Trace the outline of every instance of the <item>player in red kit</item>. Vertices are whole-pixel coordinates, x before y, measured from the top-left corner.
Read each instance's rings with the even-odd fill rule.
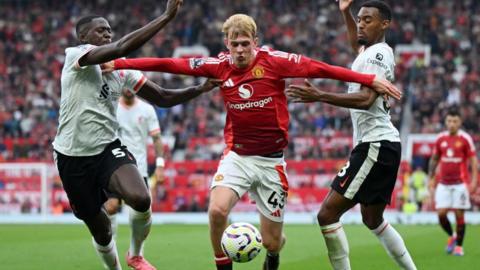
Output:
[[[283,150],[288,145],[288,134],[289,116],[286,97],[284,92],[285,86],[284,78],[295,77],[320,77],[355,82],[372,87],[381,94],[387,94],[400,99],[400,92],[389,82],[371,75],[354,72],[348,69],[329,65],[309,58],[302,55],[272,50],[266,47],[258,48],[257,28],[253,19],[247,15],[237,14],[227,19],[222,30],[225,35],[224,43],[230,52],[220,54],[215,58],[193,58],[189,59],[159,58],[119,59],[105,65],[105,69],[134,69],[217,78],[223,81],[221,89],[227,114],[224,135],[227,147],[212,182],[211,188],[209,209],[210,235],[217,269],[232,269],[232,262],[221,250],[221,236],[227,226],[229,212],[247,190],[256,203],[260,214],[260,230],[267,253],[263,268],[270,270],[279,268],[279,253],[285,242],[285,238],[282,232],[288,185]]]
[[[446,249],[448,254],[452,253],[457,256],[463,256],[464,254],[462,246],[465,232],[464,210],[471,208],[470,202],[469,193],[475,193],[478,182],[478,177],[477,158],[473,141],[469,134],[460,129],[461,123],[461,118],[459,113],[454,110],[450,110],[446,117],[446,123],[447,131],[440,133],[436,139],[434,151],[429,164],[429,186],[432,195],[435,189],[435,207],[439,217],[439,221],[441,226],[449,236]],[[450,209],[454,210],[456,219],[456,235],[452,230],[447,214]],[[466,184],[467,180],[468,162],[470,162],[471,170],[471,180],[468,190]],[[440,163],[438,177],[438,184],[436,184],[435,177],[437,166]]]

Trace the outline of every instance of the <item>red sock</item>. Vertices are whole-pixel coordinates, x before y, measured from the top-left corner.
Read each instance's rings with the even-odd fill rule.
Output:
[[[220,254],[215,254],[215,263],[217,267],[218,270],[231,270],[232,268],[232,260],[224,254],[222,253]]]

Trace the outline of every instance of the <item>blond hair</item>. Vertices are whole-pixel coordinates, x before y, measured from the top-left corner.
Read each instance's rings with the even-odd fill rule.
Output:
[[[222,32],[224,33],[226,38],[234,38],[240,35],[246,35],[252,38],[256,38],[257,27],[255,22],[252,17],[244,14],[234,14],[227,19],[224,23],[222,28]]]

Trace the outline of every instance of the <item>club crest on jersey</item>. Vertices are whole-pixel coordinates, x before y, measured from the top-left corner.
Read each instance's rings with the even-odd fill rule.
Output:
[[[376,59],[380,61],[384,60],[383,59],[383,55],[381,53],[377,53],[376,55]]]
[[[458,140],[455,142],[455,147],[457,148],[461,148],[462,146],[462,141]]]
[[[254,78],[259,79],[264,77],[264,71],[263,67],[259,66],[255,66],[252,70],[252,75]]]
[[[215,181],[218,182],[223,180],[224,178],[225,177],[221,174],[217,174],[214,178]]]
[[[248,84],[243,84],[238,87],[239,92],[239,96],[244,99],[248,99],[253,96],[254,90],[252,86]]]

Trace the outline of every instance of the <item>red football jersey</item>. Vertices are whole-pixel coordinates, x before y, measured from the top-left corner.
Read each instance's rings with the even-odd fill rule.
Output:
[[[475,147],[472,139],[470,135],[460,129],[456,135],[450,135],[448,131],[443,132],[439,134],[435,142],[434,153],[439,156],[439,177],[440,183],[448,185],[467,182],[468,170],[468,159],[475,155]]]
[[[157,71],[221,79],[224,84],[220,87],[227,113],[224,134],[227,150],[232,150],[241,155],[261,155],[282,151],[288,143],[288,134],[289,118],[284,78],[300,77],[305,78],[329,78],[346,81],[351,81],[370,86],[374,79],[375,75],[360,74],[345,68],[333,66],[301,55],[271,50],[265,47],[257,50],[255,58],[249,68],[239,69],[235,66],[229,53],[221,53],[216,57],[183,59],[179,58],[153,58],[119,59],[115,60],[115,69],[137,69],[147,71]]]

